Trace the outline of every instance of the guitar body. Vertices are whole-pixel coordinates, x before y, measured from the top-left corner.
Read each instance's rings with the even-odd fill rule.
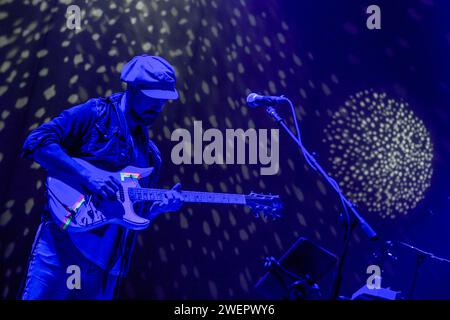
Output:
[[[141,168],[130,166],[116,172],[111,172],[100,169],[81,159],[75,158],[73,159],[95,174],[106,177],[113,176],[121,182],[122,188],[117,194],[117,200],[110,200],[96,201],[91,197],[72,187],[58,179],[51,176],[47,177],[47,185],[49,192],[49,209],[54,219],[62,229],[72,232],[78,232],[87,231],[108,224],[117,224],[133,230],[141,230],[147,228],[151,222],[135,213],[133,207],[133,203],[130,199],[128,189],[139,187],[138,180],[151,174],[154,168]]]

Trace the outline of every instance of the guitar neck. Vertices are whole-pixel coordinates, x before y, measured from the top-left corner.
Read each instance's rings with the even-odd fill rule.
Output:
[[[228,204],[238,204],[245,205],[246,203],[245,195],[224,193],[199,192],[195,191],[180,191],[181,197],[183,202],[194,203],[205,203]],[[162,189],[138,188],[129,188],[128,190],[131,201],[160,201],[164,199],[164,195],[169,191]]]

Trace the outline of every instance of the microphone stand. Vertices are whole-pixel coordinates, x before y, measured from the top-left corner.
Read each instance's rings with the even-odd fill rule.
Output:
[[[308,163],[311,166],[318,171],[338,194],[343,205],[343,208],[347,218],[346,226],[347,232],[344,236],[343,246],[339,260],[333,285],[332,296],[332,300],[337,299],[340,290],[342,275],[342,269],[347,252],[351,234],[355,224],[359,224],[362,230],[369,240],[378,240],[378,235],[367,222],[359,213],[354,206],[342,193],[338,185],[325,171],[317,162],[311,154],[304,147],[300,139],[296,137],[286,124],[283,118],[281,118],[273,107],[269,105],[266,109],[267,114],[282,128],[284,129],[300,149]],[[290,100],[284,97],[290,104],[295,118],[295,112],[291,103]],[[350,211],[353,216],[351,219],[349,213]]]

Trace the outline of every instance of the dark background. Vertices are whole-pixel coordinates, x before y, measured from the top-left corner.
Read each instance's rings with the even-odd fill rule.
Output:
[[[373,253],[382,251],[384,240],[401,240],[443,257],[450,257],[449,216],[450,174],[449,103],[450,3],[444,0],[364,1],[257,1],[132,1],[128,3],[100,1],[72,1],[82,9],[82,28],[78,31],[66,29],[67,1],[4,1],[0,2],[0,219],[0,296],[6,299],[15,299],[23,275],[44,200],[44,170],[20,157],[20,148],[30,130],[67,108],[92,98],[123,90],[119,77],[122,65],[136,54],[162,55],[176,67],[181,98],[167,106],[151,133],[165,160],[160,186],[168,188],[180,180],[185,189],[246,193],[252,191],[280,194],[286,206],[285,219],[272,222],[257,219],[241,208],[187,205],[178,213],[161,216],[150,229],[140,235],[131,273],[124,286],[122,298],[167,299],[234,299],[259,297],[253,286],[264,272],[262,260],[266,255],[281,256],[299,236],[305,237],[336,253],[342,236],[337,222],[340,210],[337,197],[305,163],[287,136],[281,133],[280,154],[281,171],[276,176],[260,176],[258,165],[172,165],[169,152],[176,143],[170,142],[170,132],[179,127],[192,131],[194,120],[203,120],[203,128],[270,128],[274,126],[261,110],[245,109],[245,96],[252,91],[290,97],[298,108],[305,146],[316,152],[318,161],[333,175],[331,161],[323,132],[333,114],[352,95],[363,90],[386,92],[392,99],[403,99],[428,131],[433,145],[433,174],[428,188],[417,206],[393,219],[384,219],[376,212],[362,212],[382,238],[376,243],[369,242],[357,227],[350,245],[350,252],[344,271],[342,294],[349,296],[367,282],[366,267],[374,263],[383,263],[383,286],[407,294],[411,283],[415,254],[407,250],[396,250],[397,260],[375,259]],[[419,275],[415,298],[450,298],[450,266],[426,259]],[[366,8],[372,4],[381,6],[382,30],[368,30]],[[291,117],[283,109],[282,116]]]

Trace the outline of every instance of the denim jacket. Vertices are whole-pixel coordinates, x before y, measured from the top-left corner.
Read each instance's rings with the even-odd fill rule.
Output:
[[[117,93],[108,97],[91,99],[84,103],[66,110],[56,117],[32,131],[27,138],[22,149],[22,157],[33,159],[33,151],[37,148],[56,143],[60,145],[68,155],[83,159],[102,169],[110,171],[117,171],[128,165],[136,165],[133,161],[133,149],[123,113],[120,109],[120,104],[124,93]],[[86,232],[76,233],[59,231],[65,234],[67,241],[72,241],[82,254],[88,259],[103,269],[115,275],[125,272],[123,266],[125,262],[127,272],[128,263],[136,238],[136,233],[115,225],[108,225],[103,227]],[[148,136],[148,132],[145,129],[143,141],[149,141],[146,147],[149,158],[148,164],[155,168],[150,178],[141,182],[141,187],[153,187],[157,181],[161,164],[160,152]],[[47,207],[44,213],[43,220],[47,222],[50,218]]]

